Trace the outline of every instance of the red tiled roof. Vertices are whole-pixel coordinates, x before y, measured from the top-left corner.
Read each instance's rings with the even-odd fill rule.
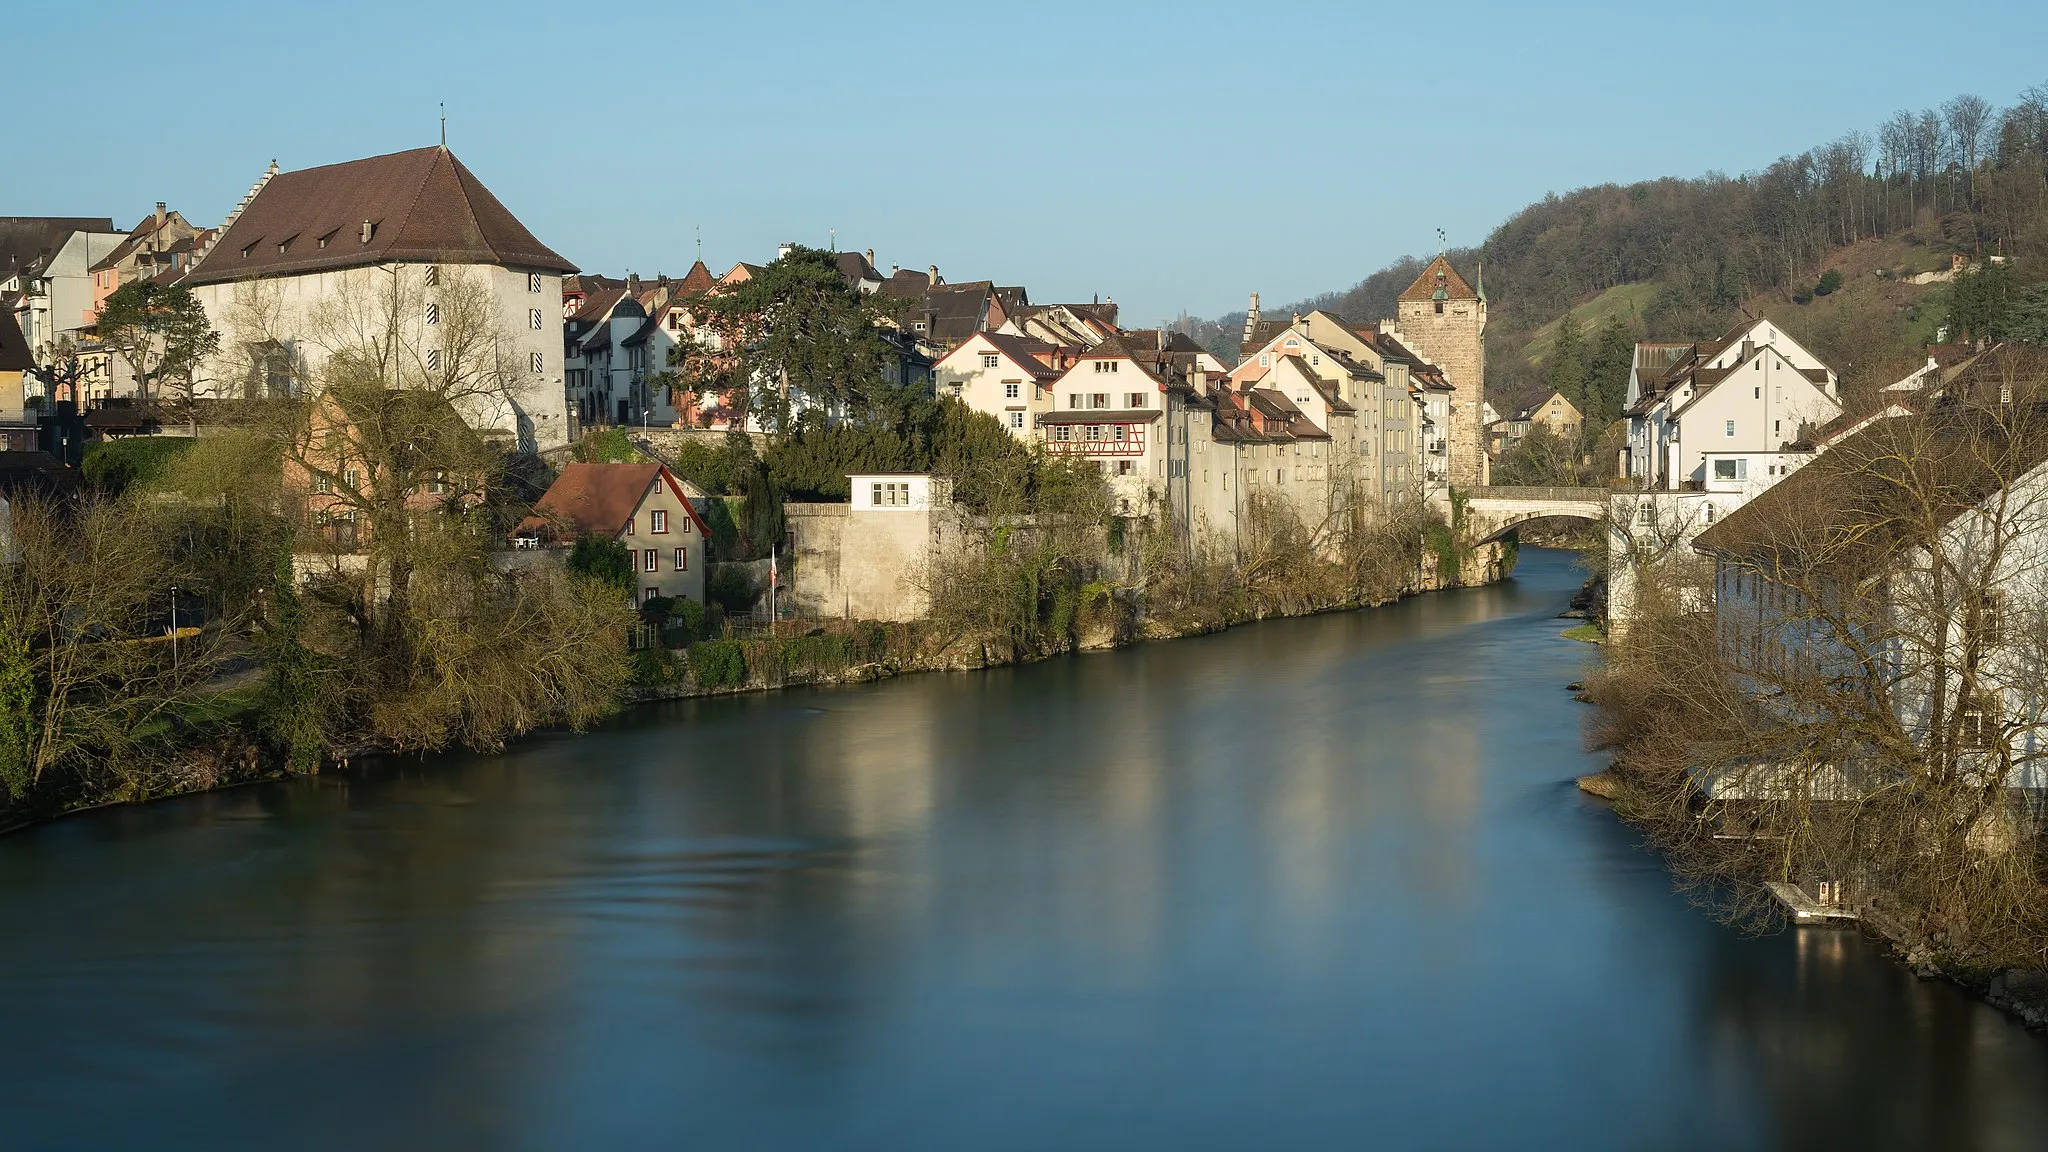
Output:
[[[658,463],[571,463],[564,466],[561,473],[535,507],[534,515],[523,520],[517,530],[523,532],[551,529],[566,536],[592,534],[605,537],[619,536],[658,478],[667,482],[678,495],[699,531],[708,532],[677,480]]]

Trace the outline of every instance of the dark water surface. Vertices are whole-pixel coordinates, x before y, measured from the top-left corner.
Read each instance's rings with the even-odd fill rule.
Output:
[[[499,758],[459,758],[90,815],[0,839],[0,1148],[460,1148],[1123,1149],[2048,1147],[2048,1045],[1944,986],[1917,983],[1852,934],[1818,928],[1748,939],[1693,910],[1631,833],[1577,791],[1579,709],[1563,689],[1586,657],[1553,619],[1577,581],[1563,555],[1531,550],[1512,584],[1026,668],[643,709],[601,733],[542,738]]]

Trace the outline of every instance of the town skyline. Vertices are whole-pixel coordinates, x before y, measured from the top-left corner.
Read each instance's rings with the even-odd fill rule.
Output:
[[[255,26],[232,5],[204,4],[192,22],[208,30],[197,56],[260,61],[288,50],[294,83],[250,100],[247,79],[195,66],[180,77],[181,100],[205,128],[145,164],[113,163],[75,120],[28,116],[16,128],[25,152],[43,161],[0,174],[5,211],[25,215],[109,214],[125,229],[161,199],[197,222],[222,220],[273,158],[290,171],[436,143],[445,104],[449,145],[572,262],[589,272],[681,275],[701,250],[713,268],[770,258],[778,242],[876,252],[876,263],[1031,286],[1042,299],[1113,298],[1141,322],[1242,309],[1248,290],[1275,304],[1344,288],[1396,258],[1433,252],[1439,226],[1456,246],[1473,246],[1524,204],[1593,183],[1749,170],[1870,121],[1875,110],[1937,101],[1955,85],[1941,70],[1837,70],[1786,101],[1781,83],[1715,85],[1712,92],[1649,90],[1615,102],[1615,76],[1640,77],[1642,28],[1588,5],[1567,13],[1496,12],[1459,23],[1455,45],[1440,13],[1366,13],[1308,4],[1291,21],[1305,33],[1242,68],[1226,20],[1049,6],[1029,30],[971,13],[902,26],[798,4],[684,12],[679,64],[657,62],[628,79],[546,80],[545,55],[593,35],[564,13],[516,5],[483,27],[468,10],[373,7],[344,30],[281,11]],[[1781,12],[1752,5],[1660,23],[1659,37],[1683,45],[1753,22],[1795,39],[1826,40],[1841,60],[1872,57],[1885,37],[1882,10]],[[93,14],[26,10],[11,19],[30,52],[32,88],[64,42],[112,34],[146,9],[119,3]],[[122,72],[73,107],[87,123],[114,123],[156,90],[157,78]],[[2025,61],[1973,61],[1972,86],[1998,99],[2034,81]],[[934,99],[934,92],[980,81],[986,99]],[[2019,6],[1972,5],[1977,22],[1998,25]],[[1761,80],[1772,70],[1737,53],[1723,67]],[[1328,147],[1356,127],[1368,147]],[[962,45],[987,58],[954,72]],[[1348,41],[1365,49],[1357,58],[1318,46]],[[375,85],[360,79],[364,60],[381,60]],[[1307,170],[1286,158],[1316,152]]]

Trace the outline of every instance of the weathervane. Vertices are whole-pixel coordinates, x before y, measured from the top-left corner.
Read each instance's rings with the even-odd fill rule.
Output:
[[[445,102],[440,102],[440,145],[444,151],[446,147],[446,125]]]
[[[1438,256],[1444,256],[1446,249],[1446,242],[1447,238],[1445,230],[1440,227],[1435,230],[1439,242],[1438,249]]]

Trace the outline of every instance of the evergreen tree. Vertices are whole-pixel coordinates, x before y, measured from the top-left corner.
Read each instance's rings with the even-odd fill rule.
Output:
[[[1587,378],[1587,351],[1581,325],[1574,313],[1567,312],[1561,317],[1546,372],[1546,383],[1554,391],[1561,394],[1583,412],[1587,406],[1586,390]]]
[[[1587,377],[1587,402],[1582,408],[1589,438],[1598,435],[1599,431],[1618,417],[1625,402],[1628,379],[1633,365],[1635,346],[1635,336],[1629,325],[1618,316],[1612,316],[1604,323],[1594,337],[1588,358]]]

